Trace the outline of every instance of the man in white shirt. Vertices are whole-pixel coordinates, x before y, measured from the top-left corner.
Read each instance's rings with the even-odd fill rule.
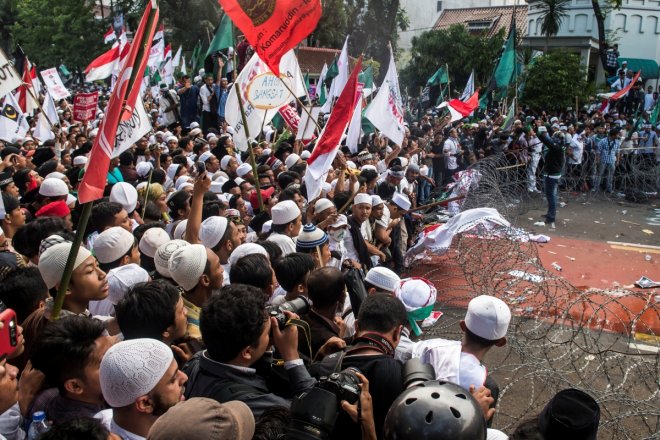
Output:
[[[178,108],[179,104],[179,98],[175,91],[168,89],[167,85],[161,83],[160,88],[161,95],[159,101],[159,108],[163,125],[169,126],[179,121],[180,117]]]
[[[278,202],[271,210],[272,225],[271,229],[272,233],[266,240],[271,241],[277,244],[282,251],[283,257],[296,251],[295,240],[299,234],[302,226],[302,215],[297,203],[291,200]]]
[[[216,90],[220,86],[216,86],[213,81],[213,76],[210,74],[205,77],[204,82],[200,89],[200,98],[202,105],[202,132],[207,133],[209,128],[218,128],[217,113],[217,95]]]
[[[445,158],[445,166],[448,172],[445,175],[445,181],[451,180],[451,177],[458,168],[458,163],[457,158],[462,152],[461,147],[458,140],[457,134],[457,130],[453,127],[449,132],[449,137],[445,142],[443,146],[443,154]]]

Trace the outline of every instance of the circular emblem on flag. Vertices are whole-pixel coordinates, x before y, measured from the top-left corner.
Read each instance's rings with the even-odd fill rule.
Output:
[[[18,117],[18,114],[16,110],[11,104],[8,103],[7,102],[1,112],[2,116],[15,121]]]
[[[278,77],[271,72],[267,72],[256,76],[248,84],[246,96],[248,101],[256,108],[264,110],[279,108],[290,101],[291,94],[284,83],[285,80],[291,89],[290,80],[284,76]]]
[[[259,26],[267,21],[272,16],[277,2],[274,0],[238,0],[239,5],[248,16],[252,22],[254,26]]]

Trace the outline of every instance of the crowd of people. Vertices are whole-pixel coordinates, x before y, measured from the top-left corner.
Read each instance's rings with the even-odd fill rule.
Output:
[[[576,191],[614,191],[626,157],[643,157],[649,166],[657,166],[660,128],[645,124],[634,134],[631,115],[571,110],[539,115],[524,108],[508,130],[498,112],[480,114],[474,123],[421,112],[408,126],[401,146],[376,133],[364,137],[356,155],[342,146],[323,183],[321,196],[309,201],[303,179],[314,142],[306,145],[268,125],[251,145],[236,145],[224,115],[230,81],[223,77],[184,78],[173,90],[163,84],[158,98],[146,100],[154,130],[110,163],[105,197],[94,204],[88,224],[83,224],[76,196],[98,128],[98,121],[77,124],[66,101],[59,102],[60,121],[55,140],[41,142],[29,137],[0,145],[0,187],[4,205],[0,300],[16,314],[16,344],[0,361],[0,434],[8,439],[25,439],[33,414],[43,411],[53,426],[42,439],[166,439],[223,437],[240,439],[311,438],[507,438],[507,434],[490,429],[500,388],[483,363],[487,353],[505,344],[511,313],[506,303],[492,295],[473,298],[461,323],[462,341],[424,337],[438,295],[429,280],[408,276],[405,254],[414,241],[421,215],[417,208],[440,198],[462,170],[486,156],[500,154],[520,167],[530,193],[544,191],[548,200],[547,224],[555,223],[557,187],[572,185]],[[569,388],[557,394],[539,414],[524,421],[508,435],[510,439],[567,438],[595,439],[600,415],[598,404],[587,393]],[[84,232],[61,304],[55,302],[76,232]],[[436,382],[419,387],[419,376]]]

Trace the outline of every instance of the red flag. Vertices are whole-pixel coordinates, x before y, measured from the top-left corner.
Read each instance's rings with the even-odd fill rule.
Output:
[[[99,128],[98,134],[94,141],[87,167],[78,192],[80,203],[86,203],[102,198],[107,181],[110,161],[114,146],[117,128],[120,122],[131,117],[140,90],[139,83],[142,79],[148,58],[149,50],[157,24],[159,12],[156,2],[152,0],[148,2],[128,54],[122,65],[104,117]],[[142,58],[138,60],[138,52],[142,49]],[[157,7],[152,9],[153,4]]]
[[[464,102],[457,99],[453,99],[447,103],[450,106],[464,117],[468,116],[471,113],[479,106],[479,90],[477,89],[473,95]]]
[[[267,0],[256,1],[236,0],[218,0],[221,6],[238,28],[244,33],[247,40],[255,49],[260,58],[264,61],[275,74],[279,76],[279,62],[283,55],[298,44],[314,30],[322,14],[322,8],[320,0]]]
[[[636,83],[641,74],[641,69],[634,77],[630,83],[625,87],[619,91],[617,92],[608,99],[612,100],[617,100],[624,96]]]
[[[23,65],[22,80],[23,84],[17,88],[16,97],[17,102],[23,113],[32,114],[37,106],[33,98],[29,94],[29,90],[33,88],[32,78],[31,72],[32,66],[26,55]]]
[[[360,58],[338,99],[311,155],[307,162],[308,166],[304,177],[309,200],[316,198],[320,193],[321,178],[328,170],[338,151],[341,139],[353,115],[357,101],[360,97],[357,78],[361,70],[362,59]]]

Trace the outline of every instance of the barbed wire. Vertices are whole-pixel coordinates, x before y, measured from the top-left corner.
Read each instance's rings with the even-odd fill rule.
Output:
[[[578,288],[563,278],[559,272],[545,268],[542,264],[535,243],[509,239],[500,229],[485,230],[467,231],[455,237],[446,255],[429,257],[414,264],[413,274],[430,279],[438,289],[437,309],[444,313],[435,326],[425,332],[424,338],[439,337],[458,340],[462,335],[458,324],[464,317],[468,301],[481,294],[494,295],[507,303],[515,316],[509,328],[506,346],[492,348],[484,362],[501,389],[494,426],[510,434],[521,421],[537,415],[552,396],[562,389],[573,387],[584,390],[597,400],[601,408],[599,439],[660,439],[660,290],[633,291],[620,288],[611,290]],[[460,210],[488,207],[497,209],[509,222],[530,209],[538,209],[544,205],[544,198],[528,196],[525,167],[513,165],[505,155],[498,155],[481,160],[471,167],[479,172],[479,180],[472,184]],[[647,169],[648,162],[634,158],[630,162],[631,175],[618,180],[624,189],[658,190],[658,164]],[[579,181],[566,179],[567,190]],[[586,171],[575,179],[587,179],[591,171]],[[594,197],[590,192],[583,197]]]

